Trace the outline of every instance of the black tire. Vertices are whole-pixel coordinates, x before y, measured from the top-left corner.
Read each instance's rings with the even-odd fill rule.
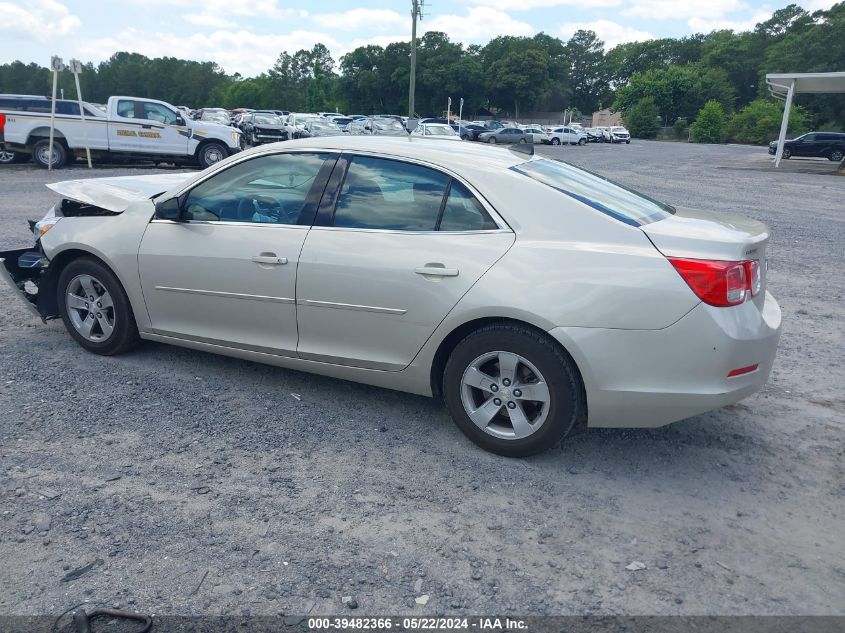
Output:
[[[783,148],[782,154],[782,158],[787,159],[791,158],[791,149],[787,148]]]
[[[843,150],[837,150],[832,150],[828,157],[829,160],[835,162],[841,162],[845,157],[845,153],[843,153]]]
[[[228,150],[223,144],[216,142],[209,142],[202,145],[198,150],[197,157],[200,166],[204,169],[226,158],[229,154]]]
[[[487,142],[492,144],[496,144],[497,142],[497,140],[495,136],[490,136],[492,137],[489,137]]]
[[[469,135],[465,134],[460,137],[462,141],[463,140],[466,141],[470,140],[470,139]]]
[[[555,137],[553,137],[550,142],[553,145],[560,145],[561,142],[559,138]]]
[[[82,347],[90,352],[101,355],[115,355],[129,350],[139,342],[139,335],[131,306],[122,285],[116,277],[106,266],[96,259],[88,257],[82,257],[72,261],[62,271],[57,282],[57,299],[60,315],[70,335]],[[109,293],[113,302],[114,329],[108,337],[100,341],[92,341],[85,338],[74,326],[67,305],[66,297],[74,279],[81,275],[89,275]]]
[[[580,374],[571,358],[548,336],[527,327],[505,323],[498,323],[483,327],[470,334],[459,343],[449,357],[443,376],[443,394],[451,416],[462,432],[477,445],[496,454],[511,457],[521,457],[536,454],[556,445],[575,429],[586,423],[586,398]],[[538,429],[526,437],[519,439],[504,439],[490,434],[473,423],[463,406],[461,392],[464,372],[479,356],[496,351],[511,352],[520,355],[536,367],[545,379],[550,395],[546,417]]]
[[[521,138],[519,141],[519,144],[523,144],[527,143],[526,139],[525,138]]]
[[[54,138],[52,157],[48,158],[49,152],[49,139],[41,139],[32,145],[32,157],[35,163],[39,166],[46,169],[49,167],[48,163],[52,160],[52,169],[59,169],[67,164],[68,158],[68,153],[63,143]]]
[[[626,140],[626,144],[630,144],[630,140]]]
[[[582,138],[580,140],[579,138],[578,144],[579,146],[583,146],[587,143],[586,139]]]

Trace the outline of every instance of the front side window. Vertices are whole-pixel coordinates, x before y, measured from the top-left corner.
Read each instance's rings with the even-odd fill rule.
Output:
[[[615,183],[603,177],[563,162],[547,159],[540,159],[527,162],[510,168],[512,170],[544,184],[601,212],[632,226],[641,226],[670,216],[675,211],[672,207],[654,200],[642,194]]]
[[[275,224],[298,224],[305,208],[309,193],[323,164],[330,156],[325,153],[292,153],[265,156],[236,164],[203,182],[190,191],[182,206],[187,220],[222,221]]]
[[[172,125],[176,123],[177,116],[175,112],[159,104],[155,103],[144,102],[142,105],[143,118],[168,125]]]

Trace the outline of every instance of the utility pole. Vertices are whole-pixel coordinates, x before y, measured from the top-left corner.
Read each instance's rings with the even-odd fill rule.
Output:
[[[422,19],[423,15],[422,11],[423,9],[424,0],[411,0],[412,10],[412,31],[410,69],[409,96],[409,112],[408,119],[415,119],[415,84],[416,62],[416,50],[417,40],[416,36],[417,24],[417,19]]]

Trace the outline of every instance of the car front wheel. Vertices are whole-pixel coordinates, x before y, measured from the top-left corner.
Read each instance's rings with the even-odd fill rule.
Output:
[[[126,351],[136,344],[139,337],[133,313],[128,299],[119,281],[107,267],[93,258],[83,257],[68,264],[59,276],[57,294],[59,310],[66,328],[72,337],[86,350],[101,355],[112,355]]]
[[[490,136],[488,140],[488,143],[495,144],[497,141],[496,137],[494,136]]]
[[[791,150],[788,148],[784,148],[782,152],[782,158],[787,159],[791,158]]]
[[[209,142],[200,149],[198,157],[200,165],[204,169],[224,159],[228,156],[228,152],[225,146],[220,143],[214,142]]]
[[[586,399],[579,373],[573,362],[558,345],[544,334],[522,326],[503,323],[483,327],[466,337],[451,354],[444,373],[443,393],[451,416],[463,433],[482,448],[504,456],[519,457],[538,453],[556,445],[567,435],[586,420]]]

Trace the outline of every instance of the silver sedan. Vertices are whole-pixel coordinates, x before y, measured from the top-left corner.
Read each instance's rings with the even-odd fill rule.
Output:
[[[477,140],[483,142],[494,144],[498,143],[502,144],[527,143],[533,143],[533,137],[519,128],[512,128],[507,127],[487,132],[479,133]]]
[[[62,198],[35,227],[36,247],[0,253],[0,272],[37,318],[63,320],[69,334],[88,352],[109,355],[127,351],[143,338],[444,399],[456,424],[475,443],[500,455],[525,456],[553,446],[578,427],[654,427],[737,402],[763,387],[774,362],[781,322],[780,309],[766,287],[767,227],[748,218],[670,207],[562,162],[470,143],[434,143],[418,140],[346,136],[310,139],[253,148],[197,173],[69,181],[51,186]]]

